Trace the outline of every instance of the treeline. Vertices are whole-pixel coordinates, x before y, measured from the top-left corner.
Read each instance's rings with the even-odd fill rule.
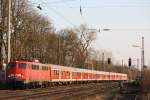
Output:
[[[56,64],[68,66],[72,66],[76,67],[92,69],[100,70],[104,70],[104,65],[106,71],[124,72],[128,73],[128,68],[124,69],[127,71],[123,71],[121,67],[115,67],[111,62],[111,66],[106,64],[107,60],[102,61],[102,52],[98,52],[91,46],[92,42],[96,39],[96,32],[94,31],[86,25],[81,25],[76,27],[65,29],[58,31],[57,32],[54,26],[48,18],[38,13],[36,8],[33,8],[28,1],[29,0],[10,0],[12,1],[11,6],[11,61],[18,59],[26,58],[31,59],[38,59],[40,62]],[[0,0],[0,65],[2,68],[2,64],[7,61],[7,34],[8,4],[8,0]],[[105,54],[105,58],[112,57],[111,53],[107,52],[108,51],[103,51]]]
[[[27,0],[12,0],[11,7],[11,61],[16,60],[14,59],[31,58],[38,59],[42,62],[56,64],[71,66],[76,66],[80,67],[84,66],[85,62],[89,56],[89,52],[90,46],[92,42],[95,38],[96,33],[88,29],[88,26],[84,25],[80,25],[80,26],[68,29],[61,30],[57,32],[56,32],[54,27],[50,20],[46,17],[39,14],[36,9],[32,7]],[[4,59],[6,63],[6,58],[8,58],[4,55],[7,54],[7,34],[8,4],[8,0],[0,0],[0,50],[1,52],[0,59],[1,65]]]

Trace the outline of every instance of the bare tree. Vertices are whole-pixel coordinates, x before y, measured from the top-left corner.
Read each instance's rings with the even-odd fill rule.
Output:
[[[85,66],[85,62],[88,56],[88,50],[93,40],[95,39],[96,33],[92,31],[85,25],[80,25],[79,28],[75,29],[75,31],[77,34],[79,39],[78,40],[78,45],[76,49],[76,55],[75,53],[76,58],[76,62],[75,60],[77,66],[80,67],[84,67]]]
[[[79,27],[72,29],[66,29],[59,32],[59,47],[57,47],[62,49],[60,50],[59,48],[58,57],[58,61],[59,61],[64,65],[75,66],[79,67],[83,67],[85,66],[85,62],[88,56],[89,52],[88,50],[92,42],[95,38],[95,35],[96,33],[90,30],[89,29],[86,25],[80,25]]]
[[[12,0],[11,7],[11,52],[11,60],[16,59],[23,57],[35,57],[39,58],[39,57],[44,54],[39,53],[44,49],[42,47],[41,49],[41,44],[45,45],[45,40],[44,42],[40,41],[45,39],[44,38],[48,36],[48,34],[50,34],[54,32],[54,29],[52,25],[48,19],[47,18],[40,15],[33,9],[31,5],[29,5],[27,0]],[[1,51],[2,53],[2,48],[5,48],[5,52],[7,55],[7,43],[5,38],[7,37],[6,30],[7,32],[7,14],[8,10],[7,6],[8,6],[7,0],[0,0],[0,64],[2,64],[3,57]]]

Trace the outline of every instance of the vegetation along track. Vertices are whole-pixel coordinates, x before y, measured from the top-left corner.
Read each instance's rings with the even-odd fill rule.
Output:
[[[18,99],[16,100],[22,99],[20,100],[24,99],[35,98],[43,97],[47,96],[52,98],[53,99],[63,98],[65,93],[65,96],[70,97],[68,96],[84,95],[85,93],[86,92],[82,93],[81,91],[85,91],[87,92],[86,94],[90,93],[89,94],[93,93],[93,91],[104,88],[117,88],[119,86],[118,83],[90,83],[88,84],[84,84],[72,85],[64,86],[54,87],[38,89],[32,89],[22,90],[18,90],[7,93],[5,91],[5,94],[0,94],[0,100],[14,100]]]
[[[120,94],[116,95],[116,97],[112,100],[137,100],[136,96],[138,95],[136,94]]]

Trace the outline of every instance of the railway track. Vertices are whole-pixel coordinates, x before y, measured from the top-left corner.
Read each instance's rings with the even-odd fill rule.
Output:
[[[62,98],[68,98],[78,96],[91,95],[96,92],[96,90],[108,88],[117,88],[118,86],[118,84],[116,83],[90,83],[90,84],[74,85],[64,86],[48,88],[43,89],[39,89],[23,90],[18,90],[11,93],[10,92],[6,94],[0,94],[0,100],[22,100],[26,99],[35,98],[48,97],[52,99],[53,100],[58,100]]]
[[[120,95],[120,94],[116,96],[113,100],[137,100],[137,94],[128,94]]]

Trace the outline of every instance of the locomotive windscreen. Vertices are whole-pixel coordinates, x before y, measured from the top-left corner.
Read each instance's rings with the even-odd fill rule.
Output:
[[[16,63],[10,63],[7,65],[7,69],[12,68],[14,68],[16,65]]]
[[[17,66],[20,68],[26,68],[26,64],[25,63],[21,63]]]

